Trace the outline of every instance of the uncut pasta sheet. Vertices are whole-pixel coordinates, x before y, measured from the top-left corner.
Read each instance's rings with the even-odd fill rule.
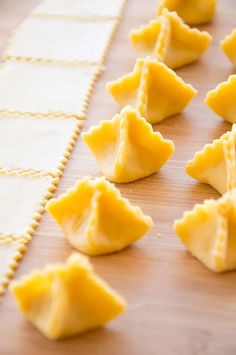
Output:
[[[11,37],[6,47],[0,69],[0,137],[1,141],[0,164],[0,196],[1,200],[0,215],[0,294],[2,295],[38,224],[45,207],[46,202],[51,198],[78,136],[87,112],[90,97],[97,79],[102,72],[105,58],[120,18],[124,0],[99,0],[89,2],[69,0],[57,0],[55,1],[43,1],[23,22]]]

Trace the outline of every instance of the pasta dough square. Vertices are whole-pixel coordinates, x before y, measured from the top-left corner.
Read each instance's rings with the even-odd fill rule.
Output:
[[[34,63],[22,62],[7,62],[0,70],[0,111],[6,111],[24,113],[40,113],[43,115],[50,115],[48,114],[74,116],[84,118],[85,113],[92,86],[97,69],[93,67],[59,66],[59,65],[42,64],[38,65]]]
[[[84,62],[100,62],[103,58],[105,53],[105,49],[115,24],[115,20],[99,21],[79,21],[75,19],[70,20],[58,17],[28,17],[23,23],[14,35],[5,53],[5,57],[39,58],[45,60],[75,61]]]
[[[23,240],[17,240],[17,241],[10,238],[6,238],[5,240],[0,240],[0,261],[1,265],[0,270],[0,297],[4,292],[6,287],[9,283],[10,278],[14,275],[14,271],[17,267],[18,263],[22,257],[22,255],[25,250],[26,246],[26,242]]]
[[[76,118],[47,118],[24,116],[0,115],[0,139],[1,143],[0,156],[0,168],[15,169],[19,168],[26,170],[33,169],[37,171],[44,171],[55,175],[63,169],[65,162],[74,143],[81,124]]]
[[[120,15],[120,11],[123,4],[125,0],[91,0],[87,1],[69,0],[45,0],[32,12],[35,14],[58,15],[75,16],[108,16],[115,17]]]
[[[24,238],[29,239],[34,230],[37,225],[42,213],[44,209],[45,202],[52,196],[52,192],[56,189],[52,178],[48,176],[41,176],[38,174],[31,176],[24,174],[15,175],[12,173],[6,173],[1,170],[0,175],[0,239],[7,237],[9,235],[16,239]]]

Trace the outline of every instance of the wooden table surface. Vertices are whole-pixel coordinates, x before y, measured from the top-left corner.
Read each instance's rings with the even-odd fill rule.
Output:
[[[129,306],[127,312],[102,329],[96,330],[79,337],[55,343],[48,341],[32,326],[25,321],[17,310],[14,301],[7,291],[3,300],[0,312],[0,354],[38,354],[125,355],[158,354],[163,355],[236,354],[236,272],[217,275],[209,271],[186,252],[172,230],[172,224],[175,218],[181,217],[183,212],[206,198],[219,197],[211,187],[197,183],[184,173],[185,162],[206,143],[218,137],[231,127],[215,116],[204,104],[203,100],[207,92],[234,72],[230,63],[219,49],[219,42],[236,24],[236,0],[220,0],[214,23],[203,27],[213,35],[214,42],[202,60],[178,71],[179,75],[197,89],[199,93],[182,115],[169,119],[155,126],[165,137],[174,140],[176,147],[175,154],[165,167],[158,173],[135,183],[119,186],[123,194],[153,217],[155,225],[149,234],[133,246],[115,255],[92,258],[96,271],[126,298]],[[106,82],[130,71],[134,63],[135,55],[130,47],[127,37],[128,31],[154,17],[156,0],[128,0],[123,19],[112,46],[107,62],[107,69],[98,82],[91,101],[87,120],[84,129],[102,120],[111,118],[118,108],[103,88]],[[19,277],[35,268],[43,267],[47,262],[64,261],[72,251],[60,230],[46,213],[19,267],[15,277]],[[78,143],[68,164],[56,194],[59,195],[85,175],[96,176],[100,175],[95,161],[79,137]],[[2,50],[10,33],[39,1],[35,0],[0,0],[0,50]]]

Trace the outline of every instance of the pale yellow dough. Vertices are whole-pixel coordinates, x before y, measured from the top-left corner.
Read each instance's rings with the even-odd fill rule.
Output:
[[[97,160],[101,171],[108,180],[118,183],[124,183],[134,181],[140,179],[158,171],[170,158],[174,151],[174,142],[164,139],[159,132],[154,132],[151,125],[141,116],[138,111],[127,106],[111,120],[101,121],[98,127],[93,127],[87,132],[82,134],[83,139],[91,150]]]
[[[195,205],[192,211],[185,212],[182,219],[175,221],[174,226],[175,231],[187,249],[194,256],[202,262],[207,267],[211,270],[217,272],[221,272],[236,269],[236,240],[235,236],[236,232],[236,188],[217,200],[207,200],[202,204]]]
[[[65,337],[74,336],[89,330],[103,326],[124,311],[126,307],[125,300],[94,272],[93,268],[88,259],[84,256],[77,254],[72,254],[65,264],[49,264],[44,269],[33,271],[18,281],[12,283],[10,290],[16,299],[19,310],[27,320],[33,324],[48,338],[52,340],[58,340]]]
[[[233,125],[232,131],[228,132],[223,135],[218,139],[214,140],[211,144],[206,144],[201,151],[197,152],[194,156],[192,160],[188,161],[186,167],[186,172],[192,177],[202,182],[210,185],[217,190],[220,194],[224,194],[225,192],[230,190],[236,187],[236,125]]]
[[[114,25],[114,20],[100,21],[80,21],[72,19],[71,20],[60,18],[28,17],[15,33],[8,46],[5,53],[5,57],[34,58],[39,58],[42,60],[53,60],[71,62],[89,62],[96,63],[102,60],[105,48],[108,41]]]
[[[0,140],[1,144],[0,155],[0,168],[8,167],[10,169],[33,169],[37,171],[44,171],[56,175],[63,166],[69,150],[74,142],[76,134],[78,130],[79,122],[76,118],[47,118],[24,116],[0,115]]]
[[[170,12],[164,8],[161,13],[156,19],[151,21],[147,24],[133,30],[129,34],[129,38],[132,45],[136,52],[142,55],[150,55],[163,62],[170,68],[175,69],[191,63],[199,59],[207,49],[211,42],[211,37],[209,33],[205,31],[200,31],[197,29],[192,29],[182,21],[182,19],[178,16],[176,12]]]
[[[138,110],[141,115],[146,118],[147,121],[153,124],[157,123],[167,118],[182,112],[198,92],[189,84],[186,84],[177,74],[163,63],[154,59],[148,57],[144,59],[140,58],[136,60],[135,66],[131,72],[114,81],[107,83],[106,87],[109,92],[117,103],[122,107],[129,105]]]
[[[120,15],[121,7],[124,1],[122,0],[87,0],[89,1],[81,0],[43,0],[39,6],[34,9],[33,14],[50,15],[55,15],[74,16],[72,17],[81,16],[105,16],[116,17]]]
[[[59,115],[64,114],[79,117],[83,117],[87,106],[87,100],[90,95],[91,86],[95,77],[97,70],[94,66],[87,67],[83,67],[43,64],[37,64],[25,62],[9,62],[0,68],[0,111],[6,110],[15,111],[22,113],[32,112],[33,113],[37,112],[46,115],[50,114]]]
[[[9,282],[10,278],[14,275],[14,271],[17,267],[19,261],[22,257],[22,255],[26,247],[26,245],[24,240],[13,240],[10,238],[6,238],[2,240],[0,240],[0,261],[1,265],[0,270],[0,296],[4,293],[5,289]]]
[[[51,195],[51,193],[55,188],[52,184],[52,180],[49,176],[43,177],[36,175],[33,178],[26,175],[15,175],[7,174],[1,171],[0,172],[0,202],[1,200],[0,209],[0,239],[2,235],[12,235],[17,238],[25,237],[28,238],[32,233],[39,219],[43,209],[41,204]]]
[[[117,188],[103,178],[97,178],[93,180],[86,176],[84,179],[77,182],[74,188],[69,190],[57,199],[53,199],[47,203],[46,209],[61,227],[70,244],[79,251],[89,255],[99,255],[118,251],[138,240],[149,230],[152,225],[152,221],[151,217],[144,215],[139,207],[133,206],[127,199],[123,198]]]

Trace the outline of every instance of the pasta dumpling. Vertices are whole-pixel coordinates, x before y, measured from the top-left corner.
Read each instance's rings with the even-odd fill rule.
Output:
[[[202,204],[195,205],[192,211],[185,212],[182,219],[175,221],[174,226],[174,230],[189,252],[203,263],[206,267],[215,272],[221,272],[236,269],[236,240],[235,236],[236,232],[236,188],[227,193],[217,200],[207,200]]]
[[[194,25],[203,24],[211,21],[215,13],[216,5],[216,0],[160,0],[157,7],[157,14],[159,15],[163,8],[166,8],[171,11],[176,11],[181,18],[189,25]]]
[[[157,171],[167,162],[174,151],[174,146],[173,142],[169,140],[165,140],[159,132],[154,132],[151,125],[145,119],[141,117],[138,111],[127,106],[111,120],[103,121],[96,127],[92,127],[88,132],[82,134],[83,139],[91,150],[97,160],[101,171],[108,180],[118,183],[124,183],[134,181],[147,176]]]
[[[192,177],[204,183],[210,184],[214,188],[221,194],[236,187],[236,157],[235,153],[236,147],[236,125],[233,124],[232,131],[228,132],[223,135],[218,139],[214,140],[211,144],[206,144],[201,151],[196,153],[192,160],[188,161],[186,168],[186,172]]]
[[[53,199],[48,202],[46,209],[61,227],[65,235],[69,242],[75,249],[88,255],[98,255],[110,253],[118,251],[126,247],[139,239],[149,230],[152,225],[152,221],[151,217],[144,215],[139,207],[133,206],[127,199],[123,198],[117,188],[103,178],[96,178],[93,180],[86,176],[83,180],[77,182],[75,187],[69,190],[57,199]]]
[[[87,257],[75,253],[70,256],[65,264],[50,264],[41,270],[36,270],[25,276],[20,280],[12,283],[10,289],[16,300],[19,309],[26,319],[36,326],[46,337],[52,340],[56,340],[67,337],[77,335],[86,331],[102,326],[125,310],[126,306],[124,299],[113,290],[109,285],[96,275]]]
[[[222,49],[226,55],[235,67],[236,67],[236,27],[231,33],[230,35],[226,36],[224,40],[220,43]]]
[[[129,37],[131,44],[138,53],[152,56],[159,60],[164,62],[170,68],[175,69],[191,63],[199,59],[199,58],[206,50],[211,42],[211,36],[205,31],[200,31],[196,29],[192,29],[182,21],[182,19],[178,16],[176,12],[170,12],[166,9],[163,9],[160,15],[156,19],[149,22],[148,24],[141,27],[130,32]]]
[[[205,100],[205,102],[209,108],[225,120],[231,123],[236,123],[236,94],[235,96],[236,90],[236,75],[231,75],[226,82],[224,82],[218,85],[215,90],[209,91]]]
[[[113,97],[118,104],[122,107],[129,105],[138,110],[141,115],[149,122],[153,124],[159,122],[168,117],[181,113],[189,103],[193,99],[197,92],[191,85],[187,84],[172,70],[163,63],[154,59],[148,57],[144,59],[140,58],[136,60],[136,63],[132,72],[123,76],[118,80],[107,83],[106,87],[108,91]]]

